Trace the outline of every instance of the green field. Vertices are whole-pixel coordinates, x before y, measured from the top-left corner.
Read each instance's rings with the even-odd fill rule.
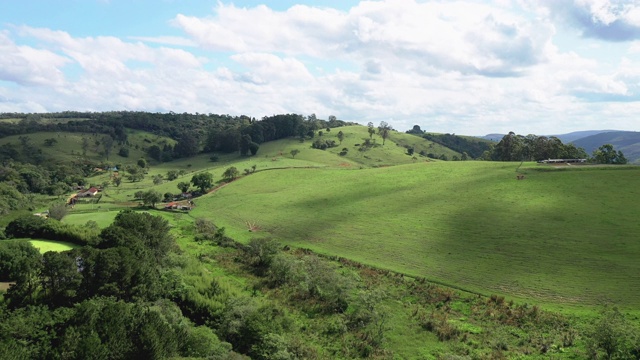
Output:
[[[209,218],[226,229],[232,237],[245,241],[254,236],[271,236],[286,243],[429,279],[485,294],[495,293],[552,305],[591,306],[612,302],[626,308],[638,308],[640,304],[636,289],[640,286],[640,242],[638,191],[639,169],[581,168],[574,171],[541,171],[551,169],[531,164],[525,167],[526,179],[518,182],[515,170],[518,164],[483,162],[430,162],[355,171],[324,169],[291,169],[258,173],[241,179],[215,193],[198,199],[191,216]],[[248,232],[248,226],[257,227],[258,231]]]
[[[78,247],[78,245],[72,243],[61,241],[42,240],[26,239],[14,239],[5,241],[28,241],[43,254],[49,251],[59,252],[73,249]]]
[[[107,211],[85,212],[78,212],[80,211],[73,212],[63,218],[62,222],[65,223],[75,225],[83,225],[90,221],[95,221],[101,229],[102,228],[106,227],[112,223],[119,211],[113,210],[115,211]]]

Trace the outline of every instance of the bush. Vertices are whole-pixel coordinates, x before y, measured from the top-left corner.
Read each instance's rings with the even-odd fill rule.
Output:
[[[5,230],[6,236],[10,238],[36,238],[44,224],[46,220],[38,216],[32,215],[28,215],[26,216],[20,217],[10,222],[7,226]]]
[[[58,204],[53,206],[52,206],[48,209],[49,215],[49,217],[60,221],[65,216],[67,215],[68,209],[66,205],[67,204]]]
[[[99,230],[91,228],[87,228],[80,226],[76,226],[62,223],[54,219],[45,220],[39,216],[28,215],[30,216],[21,217],[13,221],[7,225],[6,232],[7,236],[15,238],[40,238],[57,241],[65,241],[80,245],[96,244]]]
[[[122,157],[129,157],[129,149],[126,147],[121,147],[119,150],[118,155]]]
[[[330,140],[316,139],[312,144],[312,148],[316,149],[325,150],[328,148],[336,147],[337,146],[335,141],[334,140]]]

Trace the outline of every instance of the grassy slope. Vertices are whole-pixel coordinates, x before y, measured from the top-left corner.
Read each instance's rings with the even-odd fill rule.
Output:
[[[19,149],[21,148],[19,137],[24,136],[28,137],[32,144],[40,148],[47,157],[52,157],[60,161],[71,161],[82,157],[82,137],[89,139],[89,146],[86,157],[89,159],[97,161],[104,160],[104,157],[99,153],[103,151],[102,145],[96,146],[95,141],[100,141],[104,134],[98,134],[72,133],[66,132],[40,132],[31,134],[10,136],[0,139],[0,145],[11,143]],[[129,157],[123,158],[117,154],[121,146],[116,143],[114,143],[109,160],[115,163],[135,163],[139,158],[146,157],[144,149],[154,144],[161,144],[165,142],[172,144],[176,143],[172,139],[160,137],[144,132],[140,131],[128,130],[128,140],[130,144],[130,150]],[[44,146],[44,140],[52,138],[58,142],[52,146]]]
[[[244,240],[257,235],[270,235],[288,243],[415,275],[423,276],[484,293],[499,293],[554,304],[598,304],[604,301],[613,301],[625,307],[637,307],[640,303],[635,290],[640,283],[636,275],[640,269],[637,259],[640,254],[639,229],[636,220],[640,214],[635,187],[629,185],[637,182],[638,172],[595,169],[584,171],[563,171],[545,172],[530,170],[525,181],[515,181],[514,163],[461,162],[457,163],[423,163],[398,167],[349,171],[310,169],[296,169],[259,173],[242,179],[216,193],[199,199],[192,216],[209,218],[228,229],[232,236]],[[249,234],[245,222],[255,223],[263,231]]]
[[[637,171],[581,171],[541,172],[530,170],[525,181],[515,181],[515,164],[476,162],[426,162],[425,158],[412,159],[394,141],[420,141],[428,147],[428,142],[409,134],[393,133],[386,144],[362,153],[354,146],[369,137],[365,127],[344,127],[322,135],[335,140],[339,129],[346,134],[342,145],[325,151],[310,149],[310,143],[290,139],[262,144],[257,156],[242,159],[236,154],[221,154],[218,162],[212,162],[204,155],[153,166],[145,180],[134,184],[125,180],[119,188],[109,186],[99,204],[77,206],[64,221],[83,224],[90,219],[107,223],[123,207],[134,205],[133,192],[152,188],[161,192],[177,193],[177,182],[189,180],[196,171],[210,171],[218,181],[226,167],[235,166],[241,170],[256,165],[258,173],[235,182],[216,193],[196,200],[197,207],[190,216],[211,218],[235,238],[245,240],[252,236],[272,235],[289,243],[432,279],[484,293],[498,293],[550,303],[598,303],[608,299],[630,307],[640,303],[633,295],[633,285],[637,285],[631,274],[638,270],[633,259],[639,254],[638,245],[628,240],[640,232],[634,221],[639,211],[630,194],[612,193],[610,189],[630,189],[637,176]],[[153,175],[181,169],[189,173],[179,179],[154,186],[151,180]],[[264,230],[255,234],[247,231],[246,222],[255,223]],[[310,167],[315,169],[293,169],[262,172],[268,168]],[[110,177],[106,174],[91,178],[91,183],[101,183]],[[406,164],[398,167],[371,168],[391,163]],[[346,156],[336,155],[344,146],[350,150]],[[294,160],[290,154],[292,149],[301,150]],[[95,218],[88,214],[101,210]]]

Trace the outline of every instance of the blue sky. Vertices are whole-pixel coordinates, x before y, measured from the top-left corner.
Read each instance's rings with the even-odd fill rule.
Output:
[[[413,0],[359,1],[236,1],[172,0],[0,0],[0,112],[91,111],[131,110],[215,113],[260,117],[280,113],[316,114],[320,119],[333,115],[341,119],[363,123],[385,121],[402,132],[416,124],[429,131],[476,135],[498,132],[549,134],[595,129],[638,130],[640,103],[640,1],[598,0],[571,0],[425,1]]]

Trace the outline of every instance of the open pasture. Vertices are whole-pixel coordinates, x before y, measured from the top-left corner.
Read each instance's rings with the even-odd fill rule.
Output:
[[[292,169],[263,172],[245,177],[214,193],[198,199],[190,216],[210,218],[219,226],[225,226],[229,235],[244,242],[254,236],[271,236],[282,242],[437,281],[442,283],[485,294],[497,294],[554,305],[595,305],[612,302],[626,308],[637,308],[640,304],[637,290],[640,285],[640,240],[639,169],[582,168],[578,171],[538,171],[552,169],[530,164],[522,170],[526,175],[524,180],[516,180],[516,163],[472,162],[423,162],[415,164],[355,171],[323,169]]]
[[[26,239],[13,239],[4,241],[28,241],[43,254],[49,251],[59,252],[68,250],[73,249],[78,247],[78,245],[72,243],[61,241],[42,240]]]
[[[85,225],[89,221],[95,221],[100,228],[104,228],[110,225],[113,221],[121,209],[114,209],[111,211],[101,211],[87,212],[73,211],[71,212],[63,218],[62,222],[73,225]]]
[[[61,241],[41,240],[29,240],[33,245],[36,248],[42,253],[50,251],[59,252],[73,249],[78,247],[78,245],[66,242]]]

